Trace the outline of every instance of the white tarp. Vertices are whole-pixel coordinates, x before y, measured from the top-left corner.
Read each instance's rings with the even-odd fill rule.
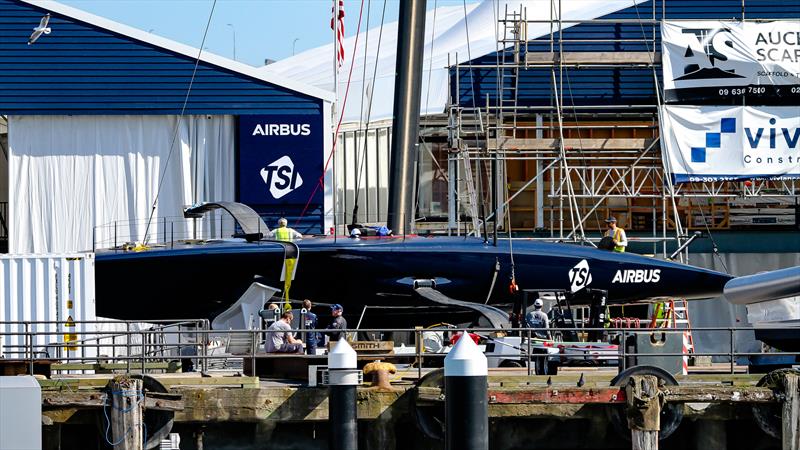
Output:
[[[116,238],[117,242],[141,241],[167,160],[179,116],[9,116],[9,153],[10,217],[9,244],[11,253],[48,253],[92,250],[93,234],[100,247],[110,247]],[[232,116],[185,116],[181,119],[177,139],[165,174],[149,235],[149,242],[164,241],[164,220],[169,221],[168,238],[192,236],[191,223],[181,219],[184,206],[211,200],[234,200],[234,121]],[[216,222],[208,221],[200,225],[206,228],[213,227]]]
[[[505,18],[505,11],[519,11],[521,5],[526,11],[528,21],[558,19],[558,2],[554,3],[550,0],[486,0],[481,2],[466,5],[466,18],[464,6],[447,6],[427,11],[421,97],[421,111],[423,115],[442,113],[447,102],[447,65],[470,60],[495,52],[498,48],[498,37],[503,38],[504,31],[498,20]],[[377,64],[370,120],[392,118],[398,22],[384,24],[379,50],[378,46],[379,26],[362,31],[359,35],[348,98],[344,111],[344,122],[366,121],[374,70]],[[334,91],[333,58],[333,45],[328,44],[260,68],[266,73],[279,75],[328,90]],[[561,14],[564,20],[581,20],[597,18],[641,3],[645,0],[571,0],[561,3]],[[340,102],[344,95],[354,53],[355,35],[344,40],[345,62],[339,72],[338,83]],[[527,38],[534,39],[550,34],[551,28],[549,23],[528,23]],[[556,9],[550,10],[555,3]]]
[[[676,182],[703,182],[745,179],[800,179],[800,115],[797,107],[690,106],[675,106],[669,105],[662,108],[662,149],[667,157],[670,166],[666,168]]]
[[[662,53],[665,95],[667,101],[689,101],[699,98],[754,98],[777,97],[800,100],[800,21],[780,21],[761,23],[747,22],[699,21],[667,22],[662,24]]]

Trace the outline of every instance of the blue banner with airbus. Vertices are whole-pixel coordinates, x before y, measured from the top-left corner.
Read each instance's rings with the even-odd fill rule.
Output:
[[[667,172],[671,174],[675,182],[730,181],[744,179],[763,179],[776,180],[800,179],[800,115],[797,107],[768,107],[684,106],[669,105],[662,107],[662,128],[664,135],[662,142],[662,150],[667,157]]]
[[[741,104],[743,99],[753,104],[798,105],[800,100],[800,21],[746,22],[700,21],[664,22],[662,26],[662,53],[665,100],[669,103],[704,104]]]
[[[251,205],[305,205],[314,191],[314,187],[323,173],[323,135],[321,117],[302,115],[255,115],[251,116],[240,116],[238,128],[239,146],[238,178],[239,201]],[[311,202],[312,205],[323,205],[323,189],[317,189]]]

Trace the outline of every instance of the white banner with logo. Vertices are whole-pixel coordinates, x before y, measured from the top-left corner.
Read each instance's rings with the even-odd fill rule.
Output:
[[[669,105],[662,107],[662,149],[669,165],[666,169],[676,183],[689,182],[724,181],[743,179],[800,179],[800,115],[797,107],[686,106]]]
[[[665,102],[704,103],[728,103],[720,100],[749,99],[753,101],[782,99],[781,104],[800,104],[796,100],[800,100],[800,21],[778,21],[761,23],[749,22],[690,21],[686,22],[663,22],[662,27],[662,53]]]

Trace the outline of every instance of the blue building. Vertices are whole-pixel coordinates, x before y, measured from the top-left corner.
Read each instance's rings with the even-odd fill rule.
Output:
[[[8,204],[4,216],[11,253],[45,253],[91,250],[95,245],[106,247],[127,242],[161,242],[176,238],[229,236],[234,226],[224,217],[194,222],[182,219],[182,210],[188,205],[214,200],[242,200],[261,212],[271,225],[281,215],[295,218],[300,230],[318,232],[327,230],[325,215],[331,208],[330,172],[322,176],[326,157],[331,148],[330,127],[332,93],[261,72],[249,66],[196,49],[51,1],[0,0],[0,115],[7,117],[8,133],[0,166],[0,202]],[[47,16],[50,31],[29,44],[30,33]]]

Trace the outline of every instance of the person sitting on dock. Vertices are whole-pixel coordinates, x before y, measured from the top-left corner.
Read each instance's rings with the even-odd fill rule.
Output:
[[[609,229],[606,233],[606,236],[611,237],[614,245],[613,250],[615,252],[625,252],[628,243],[625,231],[621,228],[617,226],[617,222],[616,218],[612,216],[606,219],[605,221]]]
[[[285,311],[281,316],[281,318],[275,322],[269,327],[265,344],[265,353],[290,353],[303,354],[303,345],[302,341],[295,339],[291,330],[291,323],[293,319],[293,313],[290,311]]]
[[[534,311],[530,312],[526,315],[526,323],[528,327],[539,330],[544,329],[544,331],[535,331],[534,333],[535,337],[543,339],[550,339],[549,328],[549,318],[547,314],[542,311],[543,303],[542,299],[538,298],[534,302]]]
[[[329,330],[342,330],[347,329],[347,323],[343,316],[343,307],[339,304],[333,304],[331,307],[332,320],[326,329]],[[327,333],[329,337],[330,341],[337,341],[346,335],[343,331],[328,331]]]
[[[302,239],[302,234],[293,229],[288,227],[288,221],[284,218],[280,218],[278,221],[278,228],[270,231],[267,237],[274,239],[282,241],[291,241],[295,240]]]

